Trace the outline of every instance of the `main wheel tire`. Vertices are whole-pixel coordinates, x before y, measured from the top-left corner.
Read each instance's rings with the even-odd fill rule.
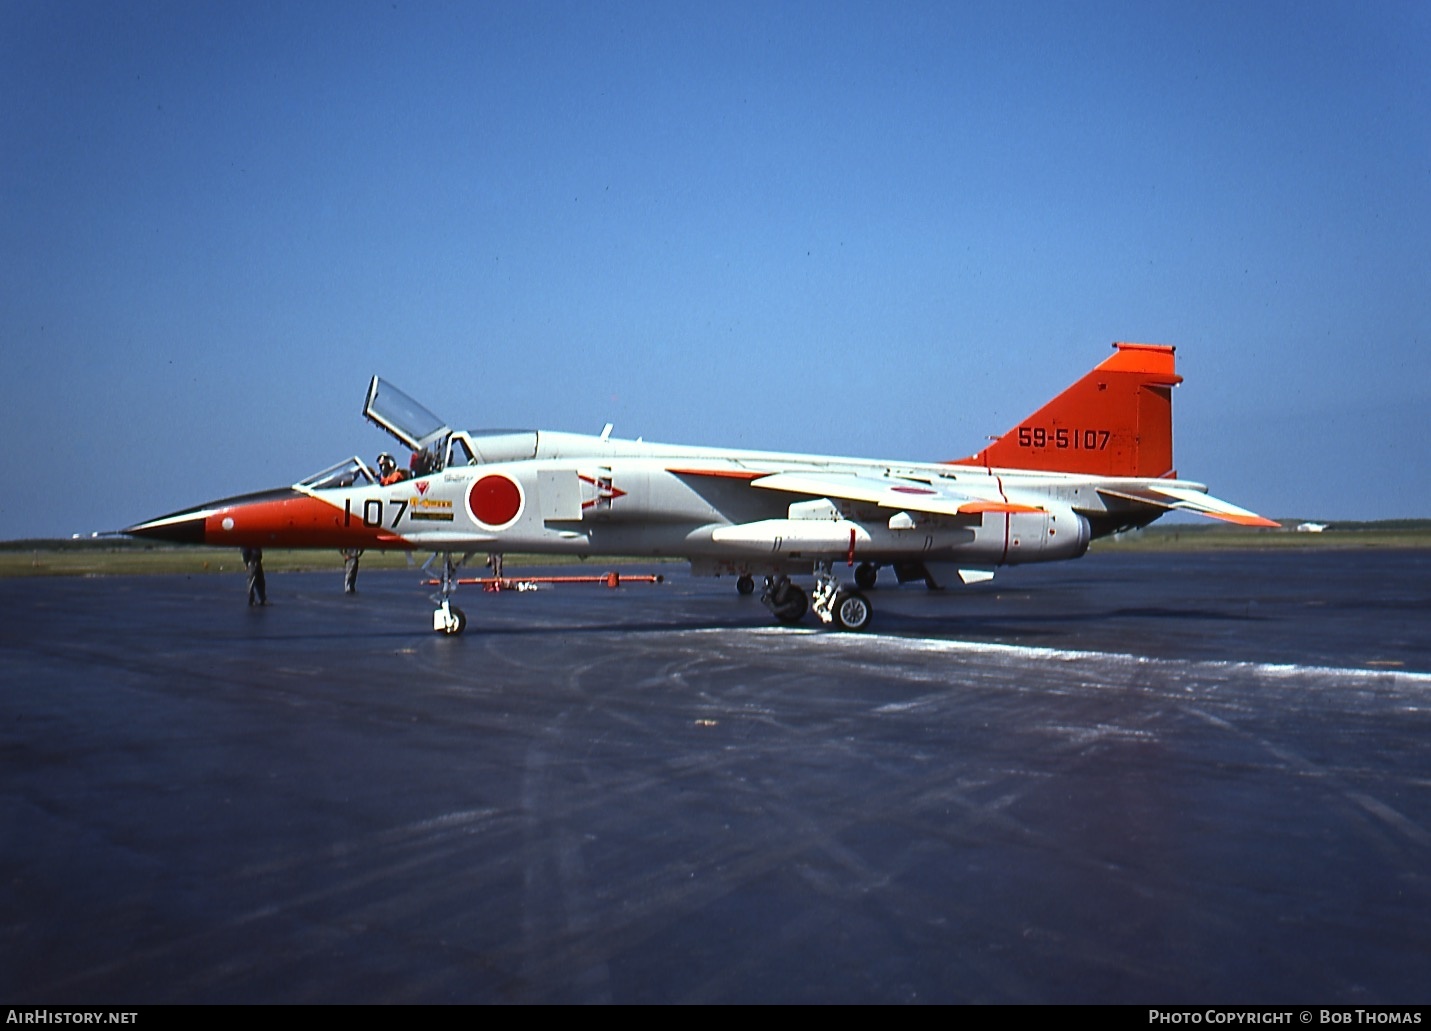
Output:
[[[834,607],[834,621],[840,629],[850,631],[862,631],[868,628],[872,619],[873,610],[867,599],[858,591],[845,591],[837,597]]]
[[[793,584],[789,584],[786,589],[785,597],[782,603],[773,611],[778,621],[784,624],[794,624],[799,622],[807,612],[809,606],[807,594],[799,587]]]
[[[854,573],[854,579],[857,586],[862,590],[869,590],[875,588],[878,572],[877,567],[871,563],[865,562],[857,566]]]
[[[736,589],[739,595],[743,596],[747,596],[752,594],[755,588],[755,583],[753,579],[749,574],[743,574],[736,580]]]

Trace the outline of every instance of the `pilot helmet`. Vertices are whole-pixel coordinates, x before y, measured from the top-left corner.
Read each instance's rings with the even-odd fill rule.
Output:
[[[383,453],[378,456],[377,463],[380,474],[386,475],[395,470],[396,466],[395,460],[391,454],[387,453]]]

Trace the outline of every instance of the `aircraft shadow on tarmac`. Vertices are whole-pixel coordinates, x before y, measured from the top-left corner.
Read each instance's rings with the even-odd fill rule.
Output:
[[[1245,608],[1218,609],[1205,607],[1176,608],[1164,605],[1159,606],[1076,609],[1040,604],[1034,611],[990,613],[985,606],[976,611],[923,614],[883,611],[875,631],[903,636],[946,637],[993,636],[1023,640],[1036,640],[1078,632],[1071,628],[1092,626],[1107,628],[1127,620],[1177,624],[1218,623],[1239,625],[1265,622],[1268,617]],[[1035,592],[1026,592],[1023,598],[1038,602]]]
[[[1245,607],[1212,608],[1204,605],[1182,608],[1165,605],[1081,608],[1064,604],[1054,594],[1025,589],[1015,593],[1005,592],[998,600],[1031,606],[1028,611],[990,611],[991,596],[948,598],[955,606],[913,612],[904,605],[883,607],[870,632],[901,637],[995,639],[1020,643],[1039,643],[1079,636],[1085,627],[1115,627],[1119,622],[1248,625],[1264,621],[1268,618]],[[678,611],[666,607],[662,616],[624,610],[618,614],[571,610],[561,598],[556,609],[542,604],[546,599],[511,599],[524,608],[523,618],[514,621],[512,608],[488,608],[488,604],[502,605],[499,599],[474,597],[468,602],[469,634],[486,637],[499,636],[538,638],[555,634],[668,633],[780,629],[756,599],[716,597],[671,599]],[[405,615],[388,614],[377,627],[370,619],[354,622],[325,620],[321,629],[306,630],[287,621],[267,627],[262,625],[285,608],[303,610],[306,624],[316,604],[325,611],[352,606],[354,599],[331,600],[301,591],[275,605],[247,610],[251,618],[241,635],[246,639],[294,643],[372,640],[406,641],[433,636]],[[903,596],[910,608],[928,605],[924,592],[888,590],[879,593],[892,601]],[[796,633],[837,633],[811,617],[787,628]],[[375,592],[372,596],[388,611],[388,600]]]

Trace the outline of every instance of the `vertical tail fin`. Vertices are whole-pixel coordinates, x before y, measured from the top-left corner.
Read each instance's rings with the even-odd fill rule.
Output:
[[[1171,390],[1182,378],[1176,374],[1173,346],[1119,342],[1114,344],[1115,353],[981,452],[950,464],[1145,478],[1163,477],[1173,472]]]

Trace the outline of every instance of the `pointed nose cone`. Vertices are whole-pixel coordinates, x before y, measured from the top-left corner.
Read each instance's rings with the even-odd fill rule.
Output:
[[[122,530],[124,534],[137,538],[181,544],[244,545],[269,543],[265,540],[252,539],[259,535],[268,536],[275,528],[265,516],[272,511],[271,506],[304,497],[290,488],[283,488],[223,499],[149,520]],[[247,533],[233,533],[238,522],[242,522]]]
[[[380,519],[370,523],[362,514],[352,513],[352,501],[347,492],[337,491],[327,498],[288,487],[224,499],[133,525],[122,532],[133,537],[184,544],[205,544],[210,546],[303,548],[408,547],[403,539],[380,525]]]
[[[125,529],[120,532],[133,537],[182,544],[206,544],[205,529],[206,509],[194,509],[147,521]]]

